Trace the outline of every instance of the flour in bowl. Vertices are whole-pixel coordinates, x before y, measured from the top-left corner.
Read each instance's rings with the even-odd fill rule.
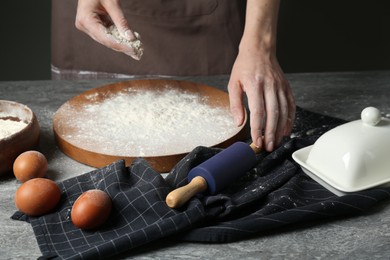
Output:
[[[0,118],[0,140],[5,139],[10,136],[20,131],[27,126],[27,123],[26,123],[22,121],[17,121],[8,119],[4,119]]]
[[[129,89],[125,92],[118,93],[101,101],[94,103],[96,96],[92,95],[88,97],[91,101],[91,105],[85,105],[80,109],[70,105],[61,108],[64,115],[69,115],[71,120],[65,120],[69,125],[58,125],[68,129],[68,135],[64,137],[66,141],[83,149],[97,151],[102,154],[125,156],[158,156],[189,152],[197,146],[213,146],[218,144],[238,133],[240,129],[236,126],[228,108],[222,107],[213,107],[208,104],[203,96],[193,93],[187,93],[174,89],[167,89],[163,91],[138,91]]]

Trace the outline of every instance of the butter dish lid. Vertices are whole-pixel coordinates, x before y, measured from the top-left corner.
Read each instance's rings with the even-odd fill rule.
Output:
[[[360,120],[356,120],[339,126],[325,133],[312,145],[296,151],[293,155],[293,159],[301,166],[305,173],[336,194],[341,195],[345,192],[354,192],[370,188],[390,182],[390,119],[382,118],[380,111],[373,107],[367,107],[362,111]]]

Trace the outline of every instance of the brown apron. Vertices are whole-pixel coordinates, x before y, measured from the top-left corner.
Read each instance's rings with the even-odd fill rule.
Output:
[[[136,61],[122,53],[116,52],[97,43],[84,33],[77,30],[74,25],[77,6],[77,0],[52,0],[52,66],[58,74],[62,71],[85,71],[103,73],[115,73],[129,75],[155,75],[178,76],[208,75],[229,74],[237,54],[239,42],[243,33],[246,1],[242,0],[122,0],[121,5],[131,28],[141,34],[144,50],[144,54],[141,61]]]

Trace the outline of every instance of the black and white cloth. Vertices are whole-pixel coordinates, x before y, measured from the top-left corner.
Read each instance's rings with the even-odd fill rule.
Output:
[[[291,155],[294,151],[314,143],[321,134],[342,123],[343,121],[298,109],[296,123],[293,132],[295,137],[287,140],[276,150],[271,153],[264,152],[256,156],[259,163],[236,182],[215,196],[202,195],[196,196],[180,209],[170,209],[165,202],[166,195],[173,189],[187,183],[186,177],[189,169],[218,153],[221,149],[201,147],[195,149],[178,163],[165,179],[158,173],[154,171],[144,159],[138,159],[127,168],[122,160],[100,169],[58,183],[62,191],[62,198],[58,209],[53,213],[37,218],[30,218],[17,211],[11,218],[29,221],[32,226],[42,254],[42,259],[102,259],[121,253],[157,240],[175,235],[175,239],[218,243],[235,241],[255,236],[265,231],[293,224],[361,213],[384,199],[390,198],[390,188],[375,188],[338,197],[305,175],[299,166],[292,160]],[[113,201],[113,211],[108,221],[96,231],[82,231],[73,225],[70,218],[70,211],[73,203],[81,193],[90,189],[100,189],[106,191]]]

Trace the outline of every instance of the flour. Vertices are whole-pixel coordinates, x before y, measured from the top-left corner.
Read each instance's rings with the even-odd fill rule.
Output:
[[[140,35],[136,32],[134,32],[134,34],[136,38],[135,40],[130,41],[122,37],[119,32],[116,26],[114,25],[110,25],[112,26],[108,27],[106,33],[114,38],[118,43],[125,44],[132,48],[134,50],[134,54],[139,58],[137,59],[141,59],[144,49],[143,51],[142,43],[140,40]]]
[[[0,140],[5,139],[10,136],[20,131],[27,126],[27,123],[26,123],[22,121],[15,121],[13,120],[0,118]]]
[[[129,156],[157,156],[181,153],[187,153],[197,146],[213,146],[224,141],[239,132],[240,128],[236,126],[228,108],[222,107],[212,107],[206,103],[206,98],[194,93],[186,93],[173,89],[167,89],[163,91],[141,91],[129,89],[125,92],[118,93],[98,102],[93,102],[98,99],[96,95],[91,95],[87,97],[90,101],[91,105],[85,105],[81,110],[66,103],[61,109],[61,114],[70,116],[58,127],[66,127],[69,134],[63,137],[70,143],[84,149],[110,155]],[[61,125],[66,121],[68,125]]]

